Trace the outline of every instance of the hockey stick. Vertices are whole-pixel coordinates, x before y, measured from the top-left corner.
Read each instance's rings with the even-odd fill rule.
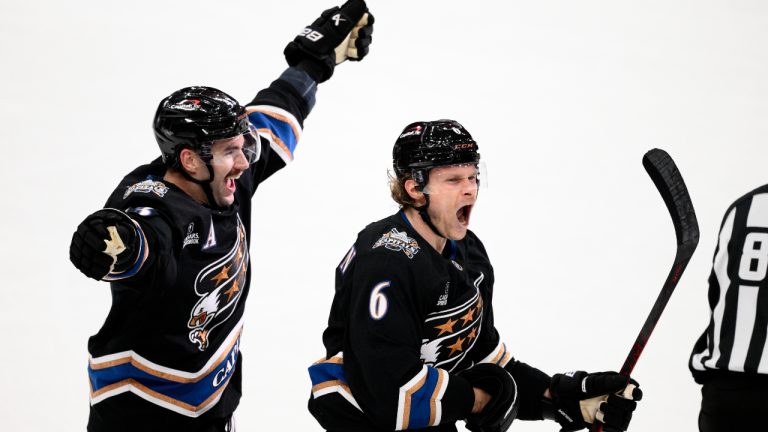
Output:
[[[672,158],[664,151],[660,149],[652,149],[643,156],[643,165],[656,186],[664,201],[673,221],[677,242],[677,249],[673,265],[656,300],[625,361],[620,371],[621,375],[630,376],[678,282],[697,246],[699,238],[699,230],[696,215],[686,186]],[[591,432],[601,432],[603,424],[596,420],[591,427]]]

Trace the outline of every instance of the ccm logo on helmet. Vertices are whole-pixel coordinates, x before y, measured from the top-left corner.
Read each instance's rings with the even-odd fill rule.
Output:
[[[475,147],[475,144],[470,143],[466,143],[464,144],[455,144],[454,147],[455,150],[464,149],[470,149]]]

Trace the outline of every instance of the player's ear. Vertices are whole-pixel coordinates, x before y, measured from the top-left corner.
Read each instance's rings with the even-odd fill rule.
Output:
[[[180,151],[179,156],[179,161],[182,168],[186,170],[188,174],[194,177],[196,174],[203,166],[202,161],[195,151],[188,148],[185,148]]]
[[[404,188],[409,197],[413,200],[415,205],[418,206],[425,204],[424,193],[420,189],[418,184],[415,180],[411,179],[407,179],[404,184]]]

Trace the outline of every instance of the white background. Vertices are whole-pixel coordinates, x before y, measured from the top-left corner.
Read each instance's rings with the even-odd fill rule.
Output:
[[[768,4],[760,0],[542,1],[473,2],[450,0],[370,0],[377,23],[370,57],[360,64],[341,64],[331,81],[322,85],[294,163],[265,183],[256,197],[252,246],[254,274],[244,336],[244,396],[237,414],[239,430],[320,430],[305,408],[310,386],[305,367],[323,354],[321,337],[333,292],[333,270],[362,227],[395,211],[386,189],[392,142],[411,120],[456,118],[473,134],[487,163],[490,188],[482,191],[472,222],[496,266],[495,309],[498,328],[515,356],[548,372],[618,369],[659,291],[673,260],[676,239],[666,209],[640,163],[645,150],[661,146],[674,157],[689,187],[698,215],[703,239],[634,372],[646,394],[630,429],[695,431],[700,394],[686,367],[691,347],[708,322],[707,281],[721,217],[733,199],[768,181],[766,134],[768,130]],[[0,312],[0,431],[84,430],[88,413],[87,338],[101,326],[111,303],[107,285],[84,278],[67,260],[70,237],[78,222],[101,206],[124,173],[158,155],[150,125],[157,101],[178,88],[198,84],[219,87],[246,103],[285,68],[281,49],[300,29],[333,3],[314,1],[102,1],[0,0],[0,143],[0,179],[3,185]],[[556,431],[557,424],[516,422],[512,431]]]

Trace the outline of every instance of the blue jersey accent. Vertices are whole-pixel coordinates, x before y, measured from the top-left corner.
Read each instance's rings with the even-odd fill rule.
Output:
[[[409,228],[413,229],[413,227],[412,225],[405,214],[403,209],[402,209],[398,211],[398,212]]]
[[[262,112],[257,111],[249,113],[249,121],[258,129],[267,128],[285,145],[290,153],[292,158],[297,144],[297,138],[294,132],[293,126],[289,123],[268,115]]]
[[[450,259],[453,260],[455,260],[457,256],[457,245],[455,240],[449,240],[449,244],[451,249],[450,255]]]
[[[439,373],[437,369],[432,367],[427,367],[427,375],[424,383],[411,397],[411,401],[409,417],[409,421],[407,427],[409,429],[418,429],[430,426],[430,417],[432,413],[431,406],[431,400],[436,390],[438,383]]]
[[[313,386],[331,381],[340,381],[346,384],[346,376],[342,364],[330,363],[320,363],[310,366],[308,369],[311,381]]]
[[[504,343],[501,344],[502,347],[502,351],[500,356],[499,357],[498,361],[495,362],[495,364],[500,366],[503,367],[502,361],[508,361],[508,360],[507,356],[508,352]]]
[[[170,373],[154,370],[147,372],[148,366],[143,364],[141,369],[131,361],[103,368],[95,369],[89,363],[88,372],[93,394],[98,395],[100,390],[113,385],[121,386],[130,384],[130,379],[150,390],[171,399],[167,402],[177,405],[189,405],[195,409],[199,408],[216,392],[226,387],[234,372],[239,354],[239,338],[225,357],[206,374],[196,378],[189,379],[177,378],[177,380],[166,378],[159,375],[171,375]]]

